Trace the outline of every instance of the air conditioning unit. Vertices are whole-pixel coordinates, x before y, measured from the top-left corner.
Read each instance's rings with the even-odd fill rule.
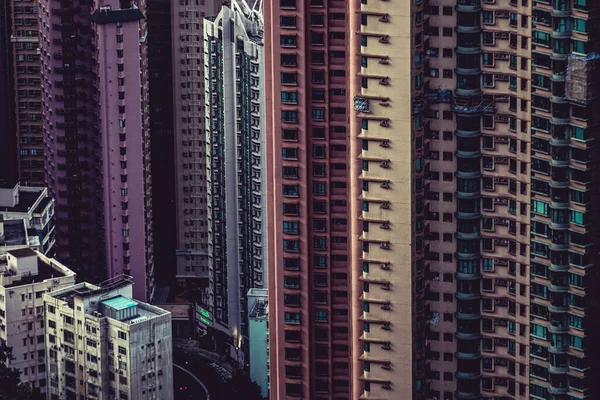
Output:
[[[381,242],[380,248],[382,249],[386,249],[386,250],[390,248],[389,243],[390,242],[383,242],[382,244]]]
[[[389,146],[389,141],[387,140],[383,140],[380,144],[380,146],[384,148],[388,148]]]
[[[388,127],[389,125],[389,120],[387,119],[385,119],[380,122],[380,126],[384,127]]]
[[[381,22],[389,22],[389,15],[387,14],[383,15],[379,18],[380,23]]]
[[[381,229],[387,230],[391,228],[390,227],[389,222],[383,222],[381,225]]]
[[[385,189],[389,189],[390,187],[390,183],[389,181],[385,181],[381,183],[381,187]]]
[[[384,160],[380,162],[380,167],[385,168],[385,169],[389,168],[389,165],[390,161],[388,160]]]
[[[383,209],[389,209],[390,207],[390,206],[389,202],[382,202],[380,206]]]
[[[389,270],[390,268],[389,263],[381,263],[380,266],[381,269],[384,270]]]

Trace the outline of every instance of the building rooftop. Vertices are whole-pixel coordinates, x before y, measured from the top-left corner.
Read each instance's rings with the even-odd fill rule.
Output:
[[[43,213],[43,212],[48,205],[49,204],[53,201],[52,200],[50,197],[44,197],[39,203],[36,208],[35,207],[34,213],[39,214]]]
[[[3,221],[4,233],[4,239],[0,238],[0,246],[17,246],[21,245],[26,246],[27,244],[27,237],[28,237],[24,222],[23,220],[19,219],[17,220],[7,220]],[[2,252],[2,248],[0,248],[0,252]]]
[[[41,282],[45,280],[75,275],[75,273],[55,260],[47,257],[40,253],[24,247],[24,249],[10,250],[7,254],[19,259],[35,256],[37,265],[37,273],[30,273],[26,272],[21,274],[17,271],[10,269],[7,262],[6,254],[0,257],[0,284],[5,288],[9,288],[27,285],[37,282]]]
[[[268,301],[266,300],[257,300],[254,304],[252,308],[249,313],[249,317],[252,318],[259,318],[268,316]]]
[[[137,301],[127,298],[123,296],[119,295],[110,299],[101,301],[103,304],[108,306],[116,310],[121,310],[136,306],[139,304]]]
[[[84,282],[52,292],[48,295],[65,302],[73,309],[75,298],[86,299],[90,300],[85,302],[85,313],[100,318],[108,318],[123,322],[131,325],[164,315],[169,315],[169,312],[158,307],[129,298],[127,294],[123,295],[121,290],[125,289],[125,293],[127,293],[127,287],[133,286],[133,281],[131,277],[126,275],[120,275],[97,285]]]
[[[44,188],[28,188],[24,191],[22,187],[19,190],[19,196],[18,203],[12,207],[4,207],[0,206],[0,212],[10,212],[19,213],[28,212],[36,203],[44,191]]]
[[[121,275],[101,283],[97,286],[86,282],[83,282],[62,290],[56,291],[54,297],[65,300],[70,297],[77,296],[84,298],[98,296],[127,286],[133,284],[133,279],[129,276],[125,275]]]
[[[17,258],[23,258],[28,257],[35,256],[38,254],[37,253],[29,248],[23,248],[21,249],[17,249],[8,251],[8,253]]]
[[[190,304],[157,304],[157,308],[158,307],[165,310],[171,313],[173,319],[189,319],[192,305]]]

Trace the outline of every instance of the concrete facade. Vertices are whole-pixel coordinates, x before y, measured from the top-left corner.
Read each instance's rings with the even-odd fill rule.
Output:
[[[264,84],[263,25],[261,10],[252,9],[243,1],[233,1],[230,6],[224,6],[216,17],[206,19],[204,23],[205,62],[206,136],[208,251],[210,271],[210,307],[217,321],[228,328],[236,343],[241,344],[243,337],[248,337],[248,315],[246,293],[249,289],[267,287],[267,236],[266,195],[264,93],[261,89]]]
[[[204,16],[217,15],[221,4],[221,0],[208,0],[200,2],[195,0],[171,1],[172,74],[173,78],[173,107],[175,166],[176,238],[176,279],[187,288],[192,298],[206,304],[210,304],[207,222],[206,197],[206,158],[205,105],[204,52],[203,29]]]
[[[37,1],[11,0],[6,2],[11,5],[11,39],[13,71],[14,75],[12,95],[14,96],[16,131],[12,133],[17,141],[18,174],[20,182],[24,185],[33,186],[45,186],[44,159],[44,147],[42,123],[43,119],[41,82],[42,80],[39,48],[40,44],[38,36],[39,25]]]
[[[130,1],[97,1],[86,5],[64,2],[59,5],[46,0],[39,1],[42,25],[40,38],[41,43],[44,96],[44,132],[47,180],[50,192],[57,204],[58,256],[75,269],[83,280],[99,281],[124,273],[131,275],[136,279],[135,296],[142,300],[152,296],[153,277],[151,192],[146,45],[146,33],[143,4],[139,8]]]
[[[16,133],[14,91],[14,82],[12,48],[11,40],[12,24],[12,11],[11,2],[5,1],[0,6],[0,185],[11,185],[18,181],[17,157],[16,152]]]
[[[46,335],[48,386],[47,399],[73,399],[90,396],[102,399],[118,398],[125,399],[151,399],[172,400],[174,395],[173,386],[171,316],[169,312],[142,302],[132,300],[132,282],[130,278],[116,277],[98,286],[82,283],[49,293],[44,295]]]
[[[155,279],[160,283],[171,284],[175,282],[176,270],[175,266],[176,260],[175,253],[176,235],[175,198],[175,171],[173,86],[171,5],[172,1],[168,0],[146,0],[148,35],[147,41],[148,47],[148,76],[149,88],[150,118],[152,186],[152,200],[153,208],[160,211],[153,214],[153,225],[154,241],[161,244],[155,247]]]
[[[349,105],[347,89],[351,80],[349,72],[349,39],[348,22],[354,12],[348,1],[305,1],[284,0],[263,2],[265,27],[265,92],[267,139],[267,203],[269,264],[270,397],[280,399],[299,397],[321,400],[330,398],[351,399],[350,307],[349,210],[348,151],[349,139],[356,133],[348,131]]]
[[[10,362],[10,366],[19,369],[21,373],[20,382],[30,383],[44,394],[47,385],[46,376],[46,355],[43,295],[48,292],[70,286],[75,283],[75,274],[59,262],[21,245],[20,249],[12,249],[7,252],[0,248],[0,341],[12,349],[14,360]]]

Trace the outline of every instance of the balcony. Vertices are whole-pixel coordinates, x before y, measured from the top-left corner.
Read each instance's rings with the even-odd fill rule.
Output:
[[[456,3],[456,10],[460,12],[476,12],[480,10],[481,10],[481,6],[480,1],[482,0],[458,0]]]

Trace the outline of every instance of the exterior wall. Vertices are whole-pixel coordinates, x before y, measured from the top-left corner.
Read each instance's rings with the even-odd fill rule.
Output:
[[[120,3],[115,0],[86,5],[63,3],[60,7],[46,0],[39,1],[43,27],[41,31],[44,96],[44,121],[46,165],[49,190],[57,203],[57,224],[59,257],[73,267],[84,280],[99,281],[123,272],[136,276],[136,297],[142,299],[151,294],[153,268],[151,219],[149,142],[145,42],[145,24],[137,17],[128,22],[111,20],[107,13],[103,17],[99,7],[119,9]]]
[[[144,124],[144,106],[140,96],[140,88],[145,85],[144,76],[140,72],[140,22],[136,20],[130,22],[98,24],[96,28],[99,88],[100,132],[102,136],[102,169],[104,197],[104,230],[106,238],[107,277],[114,277],[124,273],[132,276],[136,283],[134,290],[136,299],[146,299],[146,278],[145,191],[145,152],[139,150],[144,148],[144,138],[147,128]],[[103,4],[118,9],[118,1]]]
[[[349,34],[347,26],[350,15],[347,1],[270,1],[264,3],[265,27],[265,60],[267,148],[267,176],[269,236],[269,263],[270,397],[276,398],[302,397],[321,400],[333,396],[342,399],[351,397],[349,322],[350,289],[348,213],[349,202],[348,165],[348,79]]]
[[[96,129],[97,115],[97,103],[91,93],[97,86],[95,73],[96,67],[92,51],[83,43],[90,43],[94,36],[89,26],[91,7],[65,3],[63,8],[47,0],[38,2],[42,25],[40,32],[44,117],[43,121],[47,182],[50,194],[55,199],[57,207],[56,211],[59,258],[76,270],[82,278],[102,280],[105,276],[104,237],[99,220],[102,208],[102,194],[97,192],[101,182],[99,154],[95,151],[100,148],[99,136]],[[68,223],[77,220],[77,225]]]
[[[45,186],[43,133],[42,126],[42,101],[41,78],[38,31],[38,14],[36,10],[37,2],[31,1],[12,0],[7,2],[12,5],[12,37],[11,35],[14,78],[13,82],[15,86],[12,95],[15,99],[16,111],[16,122],[17,152],[19,171],[19,180],[23,185],[34,186]]]
[[[221,1],[211,0],[199,4],[190,0],[182,2],[173,1],[171,6],[173,93],[173,102],[175,153],[175,189],[177,232],[176,254],[177,260],[177,280],[190,286],[189,292],[195,292],[195,298],[205,304],[211,304],[212,300],[209,288],[209,276],[206,199],[206,159],[204,78],[203,21],[205,16],[217,15]]]
[[[531,223],[530,264],[526,274],[530,274],[529,341],[529,397],[534,398],[596,398],[600,396],[600,388],[597,381],[598,361],[597,356],[599,326],[595,317],[598,312],[597,274],[598,230],[598,177],[597,173],[598,149],[591,139],[598,126],[597,69],[600,49],[598,25],[600,6],[598,2],[558,1],[553,3],[535,2],[532,9],[531,40],[531,165]],[[591,56],[586,70],[580,72],[574,68],[570,57],[580,57]],[[594,87],[595,94],[588,97],[576,96],[586,87]]]
[[[16,125],[15,121],[14,82],[13,66],[14,66],[11,40],[12,24],[12,8],[10,2],[4,1],[0,7],[0,120],[0,185],[11,185],[18,181],[16,134],[15,133]]]
[[[148,50],[148,75],[149,89],[151,149],[152,161],[151,167],[152,181],[152,200],[153,208],[160,211],[153,214],[153,225],[154,241],[161,244],[155,248],[155,276],[158,281],[169,283],[174,283],[176,274],[175,265],[176,220],[175,213],[175,173],[173,125],[173,96],[171,18],[171,0],[147,0]]]
[[[269,391],[269,374],[268,363],[269,343],[268,314],[260,318],[249,317],[249,346],[250,352],[249,357],[250,379],[255,382],[261,387],[261,393],[263,397],[268,397]]]
[[[264,231],[268,222],[261,208],[265,192],[265,177],[263,173],[265,124],[260,90],[264,82],[262,32],[262,17],[258,11],[252,11],[245,2],[232,2],[232,8],[224,7],[214,20],[205,20],[204,32],[205,52],[210,57],[205,66],[206,85],[206,134],[209,253],[210,273],[215,302],[210,307],[218,321],[228,326],[236,342],[248,336],[246,292],[252,288],[262,288],[266,279],[265,240]]]
[[[351,195],[353,314],[353,364],[354,398],[421,398],[418,393],[423,383],[419,370],[424,368],[421,360],[425,342],[418,326],[424,326],[422,299],[419,308],[415,277],[423,271],[421,262],[423,243],[418,231],[415,214],[421,212],[418,205],[419,187],[415,183],[417,177],[413,165],[419,147],[414,144],[422,134],[414,122],[411,98],[416,95],[412,82],[417,72],[412,68],[413,50],[413,36],[420,35],[410,19],[416,8],[410,2],[398,1],[362,4],[354,0],[351,7],[351,31],[351,44],[350,53],[353,57],[350,75],[355,77],[350,87],[355,103],[351,125]]]
[[[250,289],[247,293],[247,307],[249,314],[248,320],[249,328],[249,368],[251,380],[257,383],[261,388],[262,397],[269,397],[269,337],[268,314],[268,289]]]
[[[12,349],[14,359],[11,363],[11,367],[21,370],[21,382],[29,383],[39,388],[43,394],[46,390],[46,370],[45,359],[46,355],[44,337],[45,333],[43,296],[46,292],[70,286],[75,283],[75,274],[53,259],[49,259],[38,253],[39,261],[56,266],[56,278],[42,280],[38,282],[20,285],[21,276],[14,275],[0,285],[0,341]]]

